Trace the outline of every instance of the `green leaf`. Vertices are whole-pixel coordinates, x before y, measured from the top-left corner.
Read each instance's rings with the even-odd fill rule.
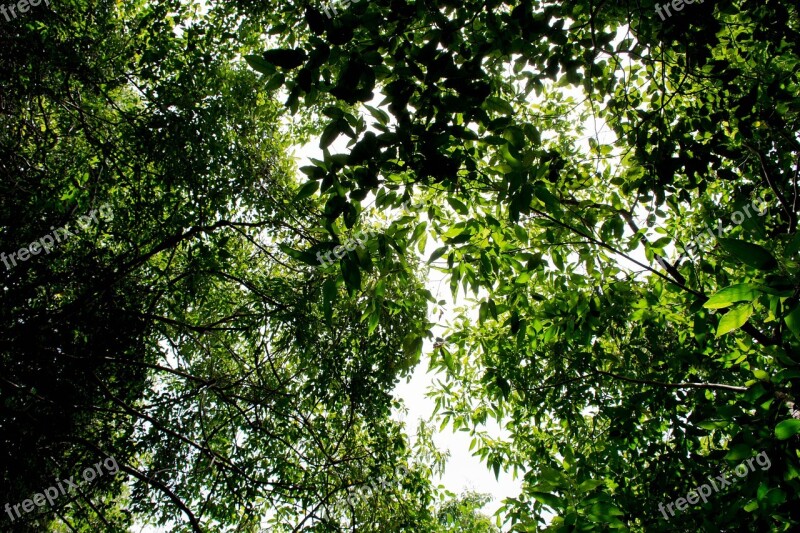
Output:
[[[746,512],[752,512],[758,509],[758,502],[754,500],[746,504],[743,508]]]
[[[462,202],[456,198],[448,197],[446,200],[451,207],[459,214],[464,215],[468,215],[469,211],[466,205]]]
[[[750,284],[744,283],[727,287],[719,291],[709,298],[707,302],[703,304],[703,307],[711,309],[718,309],[727,307],[735,303],[745,301],[749,302],[754,300],[758,296],[759,292],[758,288]]]
[[[343,129],[341,120],[335,120],[328,124],[325,128],[322,133],[320,137],[320,148],[324,149],[331,145],[335,139],[339,136]]]
[[[370,113],[380,124],[385,126],[389,123],[390,119],[389,115],[385,112],[381,110],[365,104],[364,108],[365,107]]]
[[[786,247],[784,251],[784,257],[790,257],[796,254],[800,249],[800,232],[796,232],[792,239]]]
[[[524,285],[529,283],[531,279],[531,273],[527,271],[521,274],[514,280],[514,284],[517,285]]]
[[[427,227],[427,222],[423,221],[416,226],[409,240],[409,244],[415,242],[424,234]]]
[[[531,495],[538,501],[554,509],[558,509],[561,504],[560,498],[555,495],[549,493],[537,491],[531,491]]]
[[[455,362],[454,358],[450,352],[446,348],[442,347],[441,351],[446,368],[451,372],[455,372]]]
[[[784,317],[784,321],[789,329],[794,334],[796,338],[800,339],[800,303],[794,307],[795,308]]]
[[[578,486],[578,490],[586,493],[591,492],[595,489],[605,484],[604,480],[593,479],[589,479],[584,481]]]
[[[357,262],[350,260],[348,255],[341,261],[342,269],[342,273],[345,283],[351,294],[355,293],[356,291],[360,290],[362,281],[361,270]]]
[[[457,224],[447,230],[445,233],[441,234],[441,238],[448,240],[456,237],[468,231],[468,230],[463,224]]]
[[[770,374],[765,371],[761,369],[752,369],[752,373],[756,378],[757,379],[761,381],[768,382],[770,381]]]
[[[376,328],[379,322],[380,316],[378,310],[376,310],[369,314],[368,329],[368,335],[372,335]]]
[[[734,445],[726,455],[725,459],[729,461],[739,461],[746,458],[750,457],[752,452],[752,447],[744,443],[740,443],[735,445]]]
[[[786,440],[799,433],[800,433],[800,420],[794,419],[790,419],[779,422],[775,428],[775,435],[778,440]]]
[[[294,202],[298,202],[311,196],[319,189],[319,182],[315,181],[309,181],[301,187],[294,199]]]
[[[769,251],[761,246],[736,239],[724,238],[720,238],[719,242],[722,248],[729,254],[736,259],[749,266],[757,269],[766,271],[775,269],[778,265],[777,260],[773,257]]]
[[[326,320],[330,323],[332,319],[333,304],[338,296],[337,280],[332,277],[326,280],[323,284],[323,310]]]
[[[551,214],[561,214],[561,209],[560,202],[543,184],[539,183],[535,187],[534,192],[536,197],[543,202]]]
[[[602,518],[606,519],[613,516],[621,516],[625,514],[617,507],[607,502],[599,502],[592,505],[591,509],[590,514],[597,518]]]
[[[787,380],[800,378],[800,370],[796,369],[787,369],[779,372],[773,377],[772,381],[777,384],[779,384]]]
[[[445,254],[448,248],[446,245],[435,250],[427,261],[428,265],[432,263],[441,257]]]
[[[511,392],[511,387],[508,381],[501,376],[497,375],[495,379],[495,383],[501,390],[504,399],[507,401]]]
[[[309,265],[314,266],[319,266],[319,262],[315,254],[307,252],[294,249],[283,243],[279,243],[278,248],[284,253],[290,257],[297,260]]]
[[[503,114],[510,115],[514,115],[514,110],[512,106],[506,101],[497,97],[491,96],[487,98],[483,105],[487,110],[492,111]]]
[[[731,422],[727,420],[706,420],[698,423],[697,424],[698,427],[708,430],[721,429],[727,427]]]
[[[467,242],[471,239],[472,235],[468,229],[464,229],[457,234],[457,235],[445,240],[450,244],[459,244]]]
[[[753,312],[753,308],[751,304],[746,304],[735,307],[729,311],[720,319],[716,335],[718,337],[735,330],[739,328],[745,324]]]
[[[331,105],[326,107],[322,110],[323,115],[336,120],[344,118],[345,114],[341,109],[335,106]]]
[[[421,351],[423,343],[423,339],[414,333],[410,333],[405,336],[403,343],[403,353],[406,358],[415,358]]]
[[[786,501],[786,493],[782,489],[778,488],[773,488],[768,491],[765,500],[770,507],[776,507],[782,504]]]
[[[300,49],[274,49],[263,52],[263,59],[267,62],[279,67],[287,69],[293,69],[298,67],[304,63],[306,58],[306,52]]]
[[[526,244],[528,243],[528,239],[529,237],[528,232],[525,228],[518,224],[514,224],[513,229],[516,237],[521,243]]]
[[[255,70],[263,74],[269,75],[274,74],[276,70],[273,64],[265,60],[261,57],[256,55],[246,55],[244,57],[249,66]]]
[[[763,384],[759,380],[752,385],[748,389],[745,393],[744,396],[747,402],[754,405],[758,403],[764,396],[771,395],[765,388]]]
[[[274,73],[267,82],[265,88],[269,92],[274,91],[281,87],[285,82],[285,76],[279,72]]]

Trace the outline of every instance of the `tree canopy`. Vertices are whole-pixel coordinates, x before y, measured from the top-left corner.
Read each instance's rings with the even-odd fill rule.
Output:
[[[0,365],[2,497],[13,505],[107,456],[118,460],[120,474],[101,478],[52,506],[2,524],[16,531],[126,531],[135,523],[151,523],[171,531],[554,531],[795,530],[798,525],[800,411],[795,404],[800,378],[800,209],[800,17],[795,3],[776,0],[673,1],[671,17],[659,17],[660,2],[379,0],[331,6],[306,1],[269,4],[238,0],[222,3],[65,0],[35,7],[0,25],[0,187],[0,250],[17,259],[0,269],[2,309]],[[424,423],[413,440],[391,413],[403,404],[391,391],[421,364],[435,370],[435,428],[464,432],[487,469],[521,476],[522,492],[504,501],[494,520],[483,515],[485,494],[446,492],[434,482],[447,460]],[[425,282],[433,271],[444,274],[457,307],[437,299]],[[696,503],[686,496],[719,475],[735,482]],[[290,149],[311,142],[323,152],[296,172]],[[75,235],[45,247],[45,236],[67,226]],[[746,478],[733,470],[751,461]]]

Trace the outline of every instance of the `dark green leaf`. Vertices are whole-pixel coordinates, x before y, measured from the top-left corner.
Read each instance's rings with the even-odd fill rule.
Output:
[[[719,242],[722,248],[729,254],[736,259],[747,265],[757,269],[766,271],[775,269],[778,265],[777,261],[770,253],[770,252],[761,246],[736,239],[720,238]]]
[[[304,63],[306,58],[306,52],[300,49],[274,49],[263,52],[263,59],[267,62],[279,67],[286,69],[293,69],[298,67]]]
[[[315,181],[309,181],[302,186],[298,192],[294,199],[295,202],[298,202],[311,196],[319,189],[319,182]]]
[[[275,68],[272,63],[265,61],[262,57],[255,55],[245,55],[245,59],[250,66],[250,67],[259,72],[267,75],[271,75],[275,72]]]

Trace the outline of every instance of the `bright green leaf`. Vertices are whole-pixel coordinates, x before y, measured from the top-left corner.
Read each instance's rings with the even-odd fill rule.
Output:
[[[717,330],[716,336],[719,337],[734,330],[738,329],[745,324],[753,312],[753,307],[749,304],[745,304],[736,307],[727,312],[720,320]]]
[[[727,287],[719,291],[709,298],[709,300],[702,305],[706,308],[715,309],[724,308],[736,303],[745,301],[749,302],[753,300],[758,296],[759,292],[757,287],[750,284],[744,283]]]
[[[800,420],[794,419],[790,419],[779,422],[775,428],[775,436],[780,440],[786,440],[800,433]]]

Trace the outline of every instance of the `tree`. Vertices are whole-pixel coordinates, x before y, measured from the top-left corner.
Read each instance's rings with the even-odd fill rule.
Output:
[[[2,27],[1,249],[13,251],[107,203],[114,218],[3,272],[2,418],[4,475],[0,493],[15,502],[98,458],[113,454],[133,483],[115,477],[55,507],[55,514],[13,524],[19,531],[63,528],[122,530],[136,517],[184,531],[277,529],[414,531],[483,526],[474,494],[436,506],[430,445],[418,456],[390,416],[392,386],[417,365],[432,325],[425,312],[442,307],[421,283],[419,253],[438,240],[427,263],[449,275],[451,292],[477,307],[477,321],[467,309],[453,319],[430,361],[445,376],[434,396],[440,421],[470,433],[487,468],[524,474],[522,493],[506,501],[500,514],[509,530],[792,530],[797,524],[799,411],[795,407],[800,351],[797,214],[798,144],[798,11],[792,3],[746,0],[685,4],[662,21],[655,3],[378,0],[353,4],[328,18],[316,4],[289,1],[274,7],[237,0],[203,10],[172,0],[157,5],[73,2],[34,11]],[[704,482],[749,460],[748,474],[700,503],[671,505]],[[309,180],[296,184],[285,149],[317,135],[325,156],[302,169]],[[387,490],[350,502],[350,491],[378,479],[388,480]],[[507,431],[491,439],[484,427],[491,417]],[[371,203],[390,220],[379,226],[367,215]],[[347,153],[331,153],[334,140],[349,138]],[[361,246],[350,245],[361,230],[374,232]],[[424,208],[394,217],[412,199]],[[398,482],[398,465],[411,472]]]
[[[437,519],[443,531],[459,531],[473,533],[492,533],[499,532],[498,528],[493,525],[490,519],[479,512],[482,507],[491,500],[489,495],[472,492],[466,492],[459,497],[447,500],[437,511]]]
[[[550,528],[662,530],[685,527],[789,530],[796,524],[798,411],[794,407],[798,357],[797,211],[798,145],[797,83],[798,47],[797,7],[779,2],[725,1],[685,6],[684,12],[660,21],[651,3],[438,2],[377,1],[353,5],[332,19],[289,5],[277,15],[288,38],[277,37],[254,68],[288,93],[287,108],[317,108],[330,119],[320,134],[323,149],[341,134],[350,138],[348,154],[329,154],[308,173],[328,200],[330,221],[360,210],[365,191],[374,193],[378,205],[395,205],[411,194],[426,193],[425,220],[408,220],[407,231],[419,240],[428,233],[444,242],[429,260],[449,274],[453,294],[472,294],[480,312],[477,325],[467,313],[455,320],[436,366],[450,377],[436,395],[442,418],[475,434],[478,453],[491,468],[526,472],[523,493],[503,509],[514,528],[529,531],[555,512]],[[771,469],[751,472],[747,480],[708,501],[669,517],[657,507],[761,451],[772,459]],[[491,440],[479,429],[491,415],[511,432],[507,439]],[[713,221],[730,218],[708,241],[693,244]],[[587,134],[583,124],[610,127],[610,135]]]
[[[8,515],[4,530],[126,530],[133,520],[168,525],[175,531],[256,531],[263,522],[320,530],[324,510],[346,496],[347,489],[406,464],[407,446],[398,424],[390,421],[391,387],[419,358],[426,292],[415,278],[414,265],[388,249],[382,235],[327,268],[295,250],[312,244],[325,251],[336,246],[316,228],[320,205],[295,183],[285,152],[287,141],[278,130],[276,105],[243,64],[233,62],[240,49],[231,38],[237,22],[220,11],[202,15],[178,1],[153,5],[144,2],[124,5],[76,3],[33,12],[6,30],[3,133],[2,249],[15,250],[63,227],[69,230],[41,256],[23,259],[3,271],[3,462],[6,467],[0,492],[12,505],[104,458],[114,457],[122,470],[27,516]],[[397,497],[409,499],[409,512],[425,511],[425,482],[420,478],[412,494],[396,488]],[[77,220],[101,207],[101,218],[82,227]],[[351,267],[373,268],[372,275]]]

